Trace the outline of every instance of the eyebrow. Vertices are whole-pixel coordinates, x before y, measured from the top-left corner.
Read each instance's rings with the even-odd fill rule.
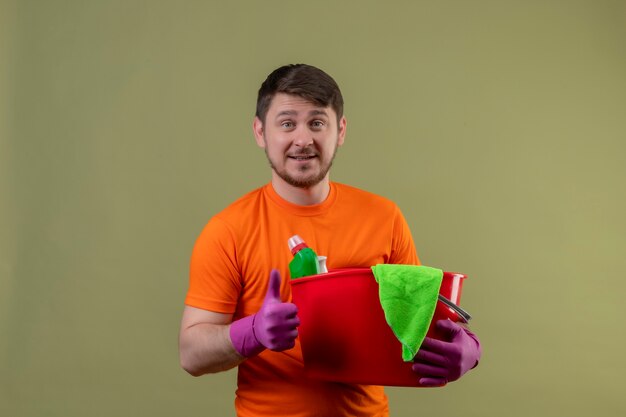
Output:
[[[276,115],[276,119],[277,118],[284,116],[294,116],[298,114],[298,112],[294,110],[285,110],[280,112]],[[323,115],[328,117],[328,113],[324,110],[320,110],[316,109],[315,110],[311,110],[308,114],[310,116]]]

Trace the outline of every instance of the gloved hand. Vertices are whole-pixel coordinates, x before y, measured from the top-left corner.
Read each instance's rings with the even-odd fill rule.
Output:
[[[258,354],[267,348],[274,351],[282,351],[294,347],[296,338],[298,334],[297,327],[300,323],[297,313],[297,308],[295,304],[282,302],[280,294],[281,275],[276,269],[270,272],[269,284],[263,304],[257,313],[233,322],[230,327],[229,332],[232,343],[236,351],[244,357],[250,357]]]
[[[426,337],[414,359],[413,371],[422,376],[419,381],[421,386],[439,386],[458,379],[469,370],[473,368],[478,364],[481,354],[480,341],[472,332],[450,320],[438,320],[436,324],[438,331],[443,334],[444,341]]]

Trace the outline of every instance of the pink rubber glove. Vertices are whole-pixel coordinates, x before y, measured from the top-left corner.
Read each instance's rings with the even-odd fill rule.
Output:
[[[270,272],[269,284],[263,304],[257,313],[236,321],[231,324],[229,333],[233,346],[239,354],[245,357],[250,357],[258,354],[267,348],[274,351],[283,351],[294,347],[296,338],[298,334],[297,327],[300,323],[297,313],[297,308],[295,304],[282,302],[280,295],[281,275],[276,269]]]
[[[422,376],[419,381],[421,386],[439,386],[458,379],[464,374],[478,364],[481,354],[480,342],[476,336],[470,331],[450,320],[438,320],[436,324],[438,331],[443,335],[444,341],[426,337],[414,359],[413,371]]]

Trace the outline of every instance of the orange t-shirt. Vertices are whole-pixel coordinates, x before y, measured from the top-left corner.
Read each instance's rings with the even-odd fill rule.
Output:
[[[197,240],[191,257],[190,284],[185,303],[190,306],[221,313],[234,313],[233,321],[255,313],[261,308],[267,288],[270,269],[278,269],[282,275],[281,292],[283,301],[291,301],[288,264],[293,258],[286,241],[296,233],[319,255],[327,256],[328,269],[348,267],[367,267],[382,263],[419,264],[409,228],[398,207],[390,200],[343,184],[331,183],[329,196],[323,203],[311,206],[300,206],[287,202],[278,195],[270,184],[245,195],[210,220]],[[235,406],[239,416],[388,416],[387,398],[382,387],[323,382],[305,377],[300,346],[298,339],[294,348],[283,352],[264,351],[257,356],[248,359],[239,365]]]

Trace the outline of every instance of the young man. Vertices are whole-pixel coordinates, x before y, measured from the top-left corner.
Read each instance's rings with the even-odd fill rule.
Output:
[[[329,172],[338,147],[344,143],[347,123],[343,113],[343,99],[337,84],[330,76],[315,67],[300,64],[284,66],[271,73],[260,88],[253,128],[257,145],[264,149],[272,170],[271,182],[239,199],[210,220],[197,240],[191,259],[190,284],[180,330],[180,356],[182,367],[194,376],[226,370],[239,365],[235,405],[238,416],[388,416],[388,403],[382,387],[323,382],[309,379],[304,375],[302,355],[297,335],[297,307],[289,301],[291,297],[288,281],[288,265],[292,257],[286,241],[297,233],[319,254],[327,256],[328,268],[367,267],[382,263],[419,264],[411,233],[398,207],[389,200],[358,189],[329,181]],[[475,335],[454,323],[441,321],[441,327],[449,332],[449,343],[426,339],[416,357],[414,368],[427,386],[457,379],[477,364],[480,354],[480,345]]]

